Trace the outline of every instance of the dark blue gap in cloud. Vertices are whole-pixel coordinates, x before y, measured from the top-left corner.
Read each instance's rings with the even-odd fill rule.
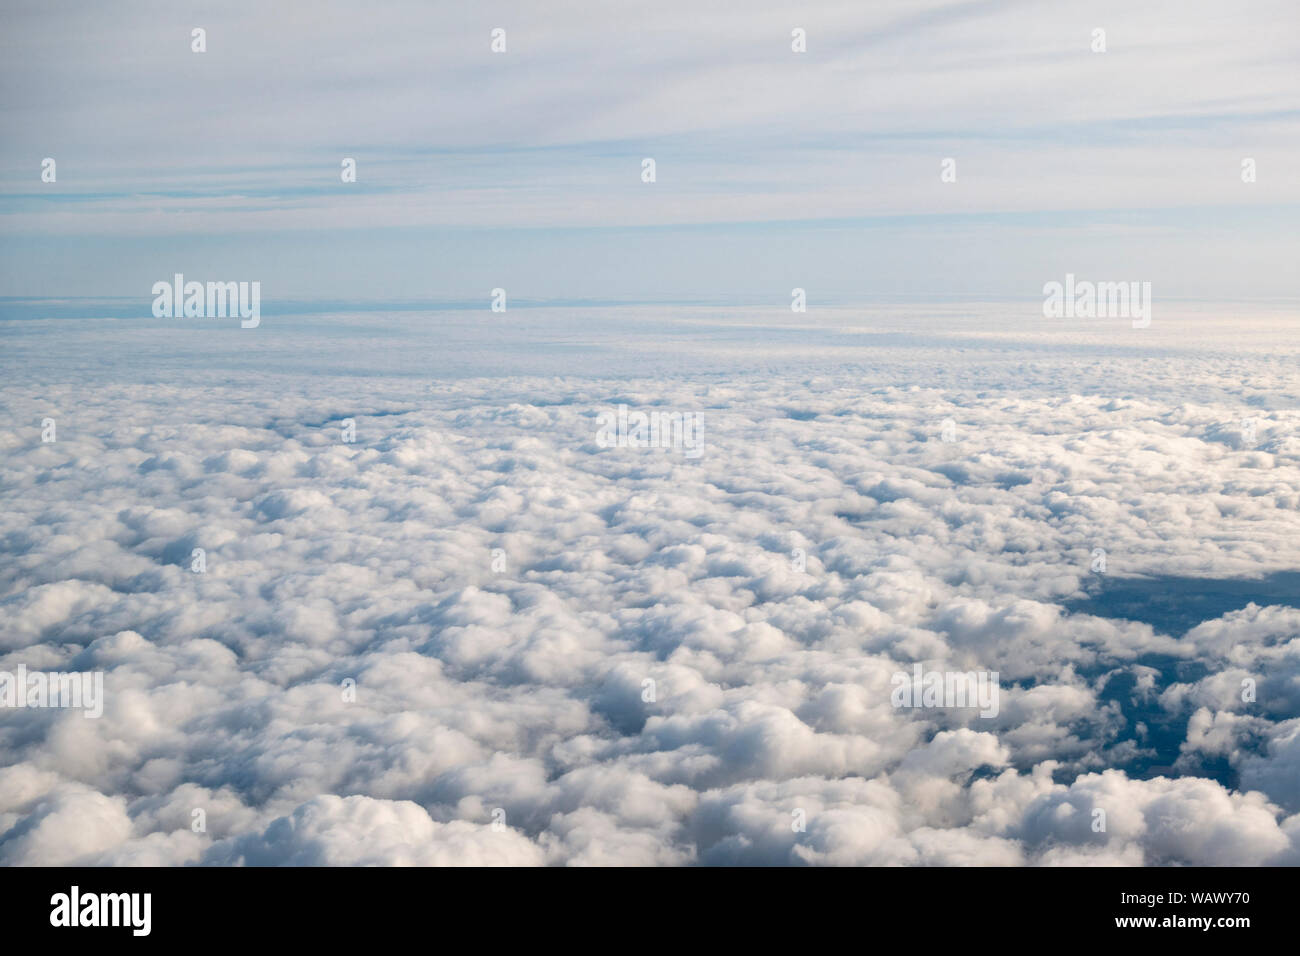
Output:
[[[1163,576],[1140,578],[1113,578],[1099,575],[1088,586],[1086,596],[1063,602],[1064,609],[1107,618],[1141,621],[1164,633],[1181,637],[1197,625],[1253,604],[1300,607],[1300,571],[1284,571],[1254,579]],[[1141,749],[1141,756],[1122,764],[1130,775],[1140,778],[1184,775],[1173,767],[1186,735],[1187,714],[1169,715],[1157,703],[1158,694],[1173,682],[1190,683],[1205,677],[1209,669],[1200,661],[1178,659],[1162,655],[1143,655],[1137,662],[1161,672],[1155,688],[1144,697],[1135,694],[1136,677],[1129,673],[1114,673],[1100,690],[1101,700],[1117,702],[1127,723],[1119,739],[1133,739]],[[1237,786],[1236,774],[1226,759],[1202,760],[1195,773],[1231,787]],[[1100,672],[1083,674],[1090,679],[1100,676]]]
[[[1136,578],[1115,578],[1099,575],[1090,584],[1084,597],[1063,602],[1064,609],[1071,613],[1081,612],[1104,618],[1133,620],[1149,624],[1159,632],[1180,637],[1199,624],[1243,608],[1249,604],[1300,607],[1300,571],[1284,571],[1254,579],[1163,576]]]

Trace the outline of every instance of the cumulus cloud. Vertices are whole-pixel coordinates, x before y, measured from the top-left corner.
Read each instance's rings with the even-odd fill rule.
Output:
[[[593,353],[520,355],[521,373],[462,379],[334,374],[350,363],[436,361],[424,315],[383,320],[394,351],[378,353],[323,318],[315,350],[297,359],[271,323],[251,373],[206,371],[176,338],[155,345],[181,377],[142,374],[127,336],[112,371],[65,385],[37,359],[6,381],[0,525],[1,670],[102,671],[107,698],[101,719],[59,709],[7,709],[0,721],[0,861],[8,864],[1131,865],[1295,862],[1299,830],[1297,609],[1259,597],[1186,629],[1107,614],[1105,578],[1158,582],[1166,575],[1260,578],[1298,567],[1296,413],[1263,402],[1298,395],[1286,356],[1257,353],[1253,386],[1217,360],[1206,324],[1152,330],[1133,360],[1117,364],[1096,332],[1030,332],[1012,341],[950,316],[941,327],[909,313],[868,326],[845,312],[808,331],[816,346],[782,358],[779,333],[753,333],[743,352],[726,343],[736,327],[650,312],[635,333],[552,315],[559,336],[588,336]],[[616,404],[700,412],[707,446],[697,460],[670,449],[599,447],[595,415]],[[959,707],[895,707],[893,675],[923,670],[999,673],[997,714]],[[647,363],[683,362],[680,375],[607,374],[612,337]],[[870,372],[837,366],[848,335],[893,341]],[[1267,422],[1268,444],[1238,449],[1215,428],[1250,411]],[[986,365],[950,364],[947,342],[964,335]],[[238,369],[238,346],[214,336],[211,362]],[[471,336],[481,316],[443,315],[448,334]],[[94,322],[66,339],[80,349],[103,346]],[[37,422],[56,417],[59,441],[43,445]],[[1095,548],[1109,557],[1105,576],[1091,570]],[[341,441],[343,419],[355,419],[357,442]],[[14,340],[29,350],[34,325]]]
[[[543,859],[541,850],[524,836],[508,830],[494,834],[490,827],[459,821],[442,824],[433,821],[421,807],[409,801],[386,801],[356,795],[345,798],[324,795],[305,803],[288,816],[275,820],[262,832],[213,846],[206,855],[205,862],[220,864],[319,866],[339,865],[444,866],[538,865]]]

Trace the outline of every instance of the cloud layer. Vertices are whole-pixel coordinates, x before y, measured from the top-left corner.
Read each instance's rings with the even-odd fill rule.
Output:
[[[1109,575],[1255,576],[1300,566],[1296,364],[1266,322],[1160,318],[1150,328],[1040,326],[1004,336],[985,318],[827,313],[791,347],[780,320],[590,311],[548,325],[555,340],[494,359],[517,370],[453,381],[363,370],[431,355],[439,342],[519,334],[476,313],[306,319],[279,329],[110,338],[118,323],[11,322],[3,442],[0,670],[103,670],[107,700],[101,720],[62,710],[14,709],[0,717],[0,862],[8,864],[1258,864],[1300,862],[1300,609],[1249,604],[1180,635],[1063,608],[1094,584],[1093,549],[1107,551]],[[595,415],[616,404],[701,413],[706,449],[698,460],[669,449],[600,448]],[[999,714],[892,707],[890,676],[919,662],[932,669],[999,672]],[[639,375],[598,372],[614,345],[643,367]],[[88,369],[76,384],[55,384],[82,359]],[[56,419],[57,442],[41,443],[43,418]],[[660,361],[688,371],[648,377]],[[301,342],[300,369],[280,343]]]

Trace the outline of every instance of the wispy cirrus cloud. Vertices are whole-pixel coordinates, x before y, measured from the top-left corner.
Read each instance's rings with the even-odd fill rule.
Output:
[[[366,232],[375,270],[385,258],[401,262],[408,238],[463,230],[544,231],[536,240],[566,250],[565,280],[579,285],[578,264],[589,255],[580,230],[772,226],[908,216],[920,228],[943,216],[1049,212],[1063,216],[1143,212],[1157,220],[1197,208],[1243,209],[1257,216],[1240,239],[1264,250],[1284,239],[1272,216],[1300,202],[1300,178],[1288,173],[1300,136],[1300,103],[1293,79],[1297,32],[1278,28],[1297,18],[1292,5],[1266,0],[1230,7],[1207,0],[1169,10],[1132,4],[913,3],[831,4],[796,13],[780,4],[669,3],[635,11],[582,4],[391,4],[373,10],[346,2],[288,6],[143,4],[127,19],[90,4],[50,11],[36,4],[8,11],[0,87],[11,92],[0,111],[0,228],[15,250],[8,290],[30,293],[44,255],[112,237],[133,238],[157,254],[161,237],[206,235],[331,234]],[[710,260],[683,267],[665,239],[651,253],[656,269],[685,291],[703,286]],[[1226,295],[1269,282],[1271,260],[1248,277],[1213,279]],[[1000,239],[1017,255],[1042,239],[1014,229]],[[59,161],[58,184],[40,183],[38,161],[48,155]],[[209,31],[207,53],[191,53],[188,33],[196,25]],[[1237,174],[1247,155],[1259,163],[1259,181],[1246,187]],[[640,162],[649,155],[659,163],[655,185],[640,182]],[[339,162],[355,157],[360,181],[340,184]],[[448,282],[474,268],[469,254],[446,265]],[[549,270],[517,262],[505,268],[544,282]],[[304,268],[287,266],[282,286],[305,287]],[[956,159],[958,182],[940,183],[940,160]],[[489,30],[507,30],[507,53],[491,53]],[[790,51],[794,27],[808,31],[807,53]],[[1106,53],[1090,49],[1096,28],[1106,30]],[[958,266],[967,289],[980,287],[974,269]],[[38,251],[24,254],[21,238],[37,240]],[[1189,282],[1207,273],[1182,266]]]

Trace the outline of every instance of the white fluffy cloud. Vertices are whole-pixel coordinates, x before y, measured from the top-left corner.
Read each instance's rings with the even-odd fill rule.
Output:
[[[952,317],[942,329],[906,315],[891,329],[836,313],[806,334],[825,344],[782,357],[781,332],[654,314],[640,328],[568,326],[592,340],[593,356],[518,356],[550,373],[451,380],[330,374],[352,360],[433,361],[427,322],[470,337],[481,316],[401,317],[384,327],[393,351],[378,351],[321,320],[322,345],[295,360],[288,327],[238,341],[267,348],[251,373],[142,374],[124,343],[115,372],[64,385],[37,360],[6,383],[0,528],[0,668],[103,671],[104,716],[28,708],[0,714],[0,863],[209,864],[1241,864],[1297,861],[1299,609],[1255,605],[1220,615],[1185,634],[1065,608],[1093,579],[1089,556],[1104,547],[1112,575],[1257,576],[1300,566],[1295,366],[1262,349],[1250,384],[1214,356],[1202,319],[1137,340],[1121,364],[1100,331],[1021,332],[1018,341]],[[620,403],[701,413],[705,454],[598,446],[595,412]],[[999,672],[999,713],[894,708],[891,675],[918,662],[932,669]],[[612,335],[643,357],[641,375],[598,374]],[[1251,413],[1260,437],[1250,448],[1222,440],[1225,428]],[[61,333],[80,350],[104,343],[99,323]],[[877,366],[846,372],[843,342],[852,337]],[[191,342],[157,344],[168,368]],[[982,366],[953,359],[956,340],[979,353]],[[58,420],[58,442],[40,443],[41,418]],[[17,331],[15,354],[30,354],[36,331]],[[739,334],[749,363],[771,362],[761,376],[739,365]],[[342,419],[356,419],[357,443],[340,441]],[[213,337],[217,367],[237,358]],[[675,360],[681,374],[649,376]]]

